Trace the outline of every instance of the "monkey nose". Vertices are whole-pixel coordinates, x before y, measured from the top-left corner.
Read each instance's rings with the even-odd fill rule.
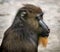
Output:
[[[48,27],[47,32],[48,33],[50,33],[50,29]]]
[[[48,33],[50,33],[50,29],[48,27]]]
[[[50,32],[50,29],[48,28],[48,30],[47,31],[46,30],[44,34],[45,34],[45,36],[47,36],[48,37]],[[46,34],[45,33],[46,33]]]

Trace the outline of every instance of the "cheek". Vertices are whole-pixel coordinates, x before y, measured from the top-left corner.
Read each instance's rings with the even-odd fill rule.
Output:
[[[33,19],[29,19],[28,21],[27,19],[28,24],[32,27],[34,28],[38,28],[39,24],[37,23],[39,22]]]
[[[35,26],[35,29],[39,28],[39,25],[37,21],[33,22],[33,24],[34,28]]]
[[[31,20],[31,27],[32,27],[36,30],[38,30],[39,26],[38,21],[34,20]]]

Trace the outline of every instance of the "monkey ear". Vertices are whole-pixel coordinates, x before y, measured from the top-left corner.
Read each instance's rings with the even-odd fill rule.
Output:
[[[20,12],[20,17],[24,17],[27,16],[27,10],[25,9],[21,9]]]
[[[23,8],[19,9],[16,15],[16,17],[23,17],[27,15],[27,10],[25,9],[21,9]]]
[[[25,9],[20,9],[19,11],[20,19],[25,22],[26,20],[25,19],[27,15],[27,10]]]

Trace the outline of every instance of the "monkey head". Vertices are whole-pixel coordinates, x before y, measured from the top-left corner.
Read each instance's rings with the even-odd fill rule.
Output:
[[[30,4],[25,4],[24,7],[21,8],[18,12],[16,16],[17,16],[23,21],[25,25],[29,26],[32,31],[36,33],[37,33],[38,37],[39,40],[42,36],[44,39],[44,37],[48,37],[49,35],[50,30],[46,24],[45,23],[43,19],[43,12],[41,8]],[[44,41],[43,39],[42,41]],[[45,39],[46,39],[47,38],[45,38]],[[40,41],[41,41],[41,40],[40,39]]]

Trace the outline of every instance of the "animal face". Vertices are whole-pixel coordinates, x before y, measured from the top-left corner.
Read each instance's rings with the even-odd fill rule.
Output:
[[[30,4],[31,5],[27,4],[29,5],[26,5],[22,8],[21,9],[19,12],[21,12],[20,15],[20,19],[21,17],[23,21],[27,23],[25,24],[28,24],[31,29],[35,32],[39,34],[39,36],[46,37],[44,36],[49,36],[50,29],[48,27],[43,20],[43,14],[42,10],[38,7]]]

